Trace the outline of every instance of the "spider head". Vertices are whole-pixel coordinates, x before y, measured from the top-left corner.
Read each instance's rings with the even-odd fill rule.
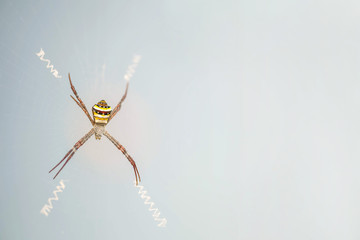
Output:
[[[95,123],[102,124],[107,124],[109,118],[112,111],[111,107],[109,106],[108,105],[105,100],[102,100],[100,101],[92,107],[92,110]]]

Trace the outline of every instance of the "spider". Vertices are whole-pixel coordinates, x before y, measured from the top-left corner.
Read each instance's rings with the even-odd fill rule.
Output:
[[[126,157],[133,167],[135,175],[136,181],[136,185],[138,185],[138,181],[141,181],[140,175],[134,160],[132,158],[127,152],[125,148],[113,137],[105,130],[105,127],[109,122],[116,114],[120,110],[122,102],[124,101],[127,95],[128,87],[129,83],[127,81],[125,93],[113,111],[108,105],[104,99],[100,101],[92,107],[93,119],[91,117],[85,105],[80,98],[77,93],[72,83],[71,79],[70,74],[68,75],[71,88],[77,100],[71,95],[71,97],[83,111],[86,115],[90,121],[93,126],[93,128],[74,145],[72,149],[68,151],[64,158],[53,168],[48,172],[50,173],[56,168],[66,159],[64,164],[54,177],[54,180],[80,147],[94,134],[96,139],[99,140],[101,139],[102,135],[106,136]]]

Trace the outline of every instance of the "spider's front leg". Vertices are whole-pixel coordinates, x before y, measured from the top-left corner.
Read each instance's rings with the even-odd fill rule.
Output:
[[[117,113],[121,108],[122,103],[125,99],[127,95],[129,84],[129,82],[127,82],[126,85],[125,93],[124,94],[120,101],[113,110],[110,115],[109,119],[108,120],[108,124],[110,121]]]
[[[72,83],[70,75],[70,72],[68,75],[71,88],[74,94],[77,99],[77,101],[74,97],[70,95],[71,97],[83,111],[85,113],[92,124],[93,125],[94,125],[94,121],[91,117],[85,105],[82,101],[80,97],[79,97],[77,92],[75,88]]]
[[[72,149],[68,151],[68,152],[62,160],[53,168],[49,171],[49,173],[51,172],[56,168],[67,158],[67,159],[64,164],[54,177],[53,179],[55,179],[57,176],[62,170],[72,157],[79,148],[95,133],[95,130],[92,128],[89,132],[76,143]]]
[[[141,180],[140,175],[135,162],[132,158],[127,152],[125,148],[116,140],[106,131],[105,130],[104,134],[121,152],[122,150],[122,152],[131,164],[133,167],[136,179],[136,185],[138,185],[138,181],[139,183]]]

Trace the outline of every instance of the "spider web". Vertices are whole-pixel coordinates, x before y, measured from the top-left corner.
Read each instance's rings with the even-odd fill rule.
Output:
[[[53,35],[59,37],[55,39],[41,32],[45,37],[34,38],[29,41],[18,41],[22,44],[13,46],[6,38],[0,44],[2,52],[1,59],[3,63],[1,67],[2,79],[1,87],[7,93],[2,96],[3,102],[11,101],[12,108],[6,111],[12,116],[12,123],[16,128],[16,132],[27,133],[21,138],[24,142],[18,145],[19,138],[13,139],[17,144],[11,144],[11,148],[8,148],[9,154],[32,139],[39,143],[39,148],[32,147],[30,151],[39,154],[44,147],[59,154],[45,156],[52,159],[62,159],[61,155],[65,153],[64,146],[70,149],[76,141],[84,135],[91,126],[83,113],[68,95],[72,94],[66,74],[70,72],[76,89],[90,112],[92,105],[101,99],[106,99],[113,108],[123,95],[125,87],[124,75],[134,53],[127,52],[120,57],[109,57],[111,50],[107,48],[99,48],[99,36],[101,36],[100,28],[96,28],[95,39],[91,38],[86,30],[81,32],[79,41],[86,44],[74,44],[68,34],[64,33],[64,25],[72,24],[70,17],[66,14],[63,18],[63,26],[55,21],[48,27]],[[144,101],[136,98],[133,83],[130,83],[129,93],[120,111],[107,129],[114,128],[110,125],[121,125],[143,120],[146,121],[146,116],[135,116],[137,120],[129,120],[130,116],[125,114],[123,110],[138,103],[131,103],[131,100],[143,102],[139,104],[145,105]],[[8,23],[6,35],[12,35],[16,39],[22,39],[26,33],[19,31],[13,33],[10,29],[16,29],[26,23],[27,19],[22,18],[26,13],[9,1],[3,5],[15,12],[17,17]],[[48,59],[62,77],[58,79],[52,75],[50,69],[46,67],[48,63],[41,60],[36,55],[41,49],[45,52],[44,59]],[[44,14],[44,5],[28,5],[31,13],[29,19],[35,18],[36,14]],[[138,128],[131,132],[125,132],[128,127],[121,130],[123,138],[131,138],[142,130]],[[100,145],[107,152],[115,152],[102,145],[112,145],[103,140]],[[79,19],[85,30],[88,25],[85,19]],[[89,156],[101,157],[95,151],[90,151]],[[139,144],[139,140],[133,139],[132,145]],[[91,149],[100,148],[92,145],[90,140]],[[81,149],[75,154],[78,155],[85,150]],[[30,166],[32,162],[26,162],[25,167]],[[116,138],[116,132],[110,132]],[[52,12],[54,9],[49,8],[48,12]],[[95,48],[89,50],[89,45]],[[148,147],[144,144],[141,148]],[[128,144],[122,143],[128,148]]]
[[[71,204],[61,207],[62,202],[66,203],[67,195],[81,202],[90,202],[98,197],[91,192],[93,188],[102,189],[99,184],[106,184],[104,201],[113,206],[104,209],[109,212],[116,212],[130,215],[125,208],[115,203],[121,191],[117,191],[120,183],[125,187],[121,194],[131,196],[128,200],[134,199],[134,209],[143,203],[134,192],[132,184],[134,175],[132,167],[123,154],[105,137],[100,142],[92,138],[80,148],[55,181],[52,180],[53,174],[47,173],[82,136],[90,130],[91,126],[86,116],[70,97],[71,91],[67,76],[70,71],[74,86],[91,114],[91,106],[104,98],[113,109],[124,94],[126,83],[124,76],[137,51],[133,48],[121,47],[123,43],[119,42],[119,46],[110,46],[98,43],[105,41],[101,38],[101,26],[90,30],[85,18],[76,18],[83,30],[77,34],[77,40],[70,37],[75,34],[65,26],[70,26],[74,17],[69,15],[61,15],[61,11],[55,11],[56,7],[44,1],[36,3],[14,3],[10,1],[2,1],[1,12],[12,11],[13,17],[2,23],[2,36],[7,36],[0,40],[1,59],[0,72],[1,101],[3,108],[1,115],[5,127],[0,135],[2,158],[0,164],[2,177],[13,183],[18,181],[26,184],[18,188],[16,200],[12,198],[3,201],[1,212],[7,217],[5,206],[12,203],[20,206],[33,190],[30,186],[37,186],[38,199],[26,207],[37,213],[44,202],[51,194],[60,179],[71,179],[67,193],[62,195],[61,201],[55,201],[51,216],[55,217],[65,209],[77,209]],[[156,153],[159,135],[154,116],[145,100],[137,93],[136,84],[137,72],[130,81],[128,95],[120,110],[107,129],[127,150],[137,163],[138,168],[144,170]],[[49,64],[36,55],[42,49],[44,53],[43,58],[48,60],[63,78],[56,78],[47,66]],[[81,191],[75,193],[71,190],[82,186],[88,186],[89,195]],[[61,18],[62,22],[52,21],[46,24],[46,17],[51,18],[52,13],[59,15],[53,17]],[[3,191],[14,192],[14,184],[9,185],[1,184]],[[44,27],[36,30],[29,22]],[[145,210],[143,216],[149,217],[149,224],[153,223]],[[11,222],[5,223],[1,222],[1,228],[6,224],[16,225]],[[128,221],[126,216],[120,222]],[[39,234],[42,230],[33,230]],[[92,196],[90,199],[84,196]],[[23,188],[32,190],[26,191]]]

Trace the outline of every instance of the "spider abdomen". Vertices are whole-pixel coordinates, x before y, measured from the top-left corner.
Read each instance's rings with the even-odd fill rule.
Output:
[[[105,100],[102,100],[93,106],[92,110],[95,123],[101,124],[105,124],[106,125],[109,119],[112,110],[110,106],[109,107]]]

